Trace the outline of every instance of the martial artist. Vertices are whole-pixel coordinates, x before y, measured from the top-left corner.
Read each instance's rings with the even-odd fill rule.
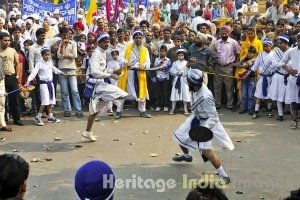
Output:
[[[92,141],[96,141],[96,138],[91,131],[93,124],[98,113],[101,114],[106,113],[109,101],[113,101],[113,103],[119,107],[119,106],[123,104],[128,94],[116,86],[105,82],[104,79],[109,78],[118,79],[119,72],[115,71],[109,73],[106,68],[106,51],[109,45],[110,39],[108,34],[104,34],[99,36],[98,40],[98,46],[95,50],[90,59],[89,77],[88,81],[94,82],[95,84],[93,97],[90,99],[89,110],[90,115],[89,115],[87,124],[86,131],[82,132],[82,136]]]
[[[208,158],[213,165],[217,169],[220,179],[224,181],[224,183],[229,183],[230,179],[228,175],[224,170],[221,164],[221,161],[217,155],[212,149],[212,143],[213,141],[222,147],[232,150],[235,148],[230,138],[226,132],[223,126],[219,120],[215,105],[215,101],[213,96],[211,92],[203,82],[203,72],[198,69],[189,69],[187,76],[187,81],[192,92],[192,112],[191,116],[187,118],[185,122],[176,130],[173,136],[174,140],[178,143],[184,154],[177,154],[172,158],[174,161],[181,162],[181,161],[192,162],[192,157],[189,151],[189,149],[201,151],[206,162]],[[207,128],[211,130],[213,134],[213,139],[206,142],[197,142],[192,140],[189,135],[189,130],[195,125],[193,120],[199,120],[199,125]]]

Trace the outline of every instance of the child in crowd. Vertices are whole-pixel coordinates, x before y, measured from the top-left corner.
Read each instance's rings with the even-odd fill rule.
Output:
[[[220,18],[221,14],[218,4],[216,2],[213,4],[212,15],[212,20],[216,20]]]
[[[155,63],[154,66],[157,67],[161,67],[161,69],[157,70],[156,73],[156,110],[154,111],[158,112],[163,108],[164,108],[164,112],[167,112],[169,107],[169,70],[171,67],[171,61],[170,59],[166,57],[168,49],[164,44],[160,48],[160,53],[159,57],[155,59]]]
[[[90,63],[89,62],[92,55],[95,49],[94,45],[88,45],[86,49],[87,51],[87,57],[84,58],[83,61],[82,69],[86,75],[86,79],[88,78],[89,70]],[[84,98],[84,104],[87,108],[88,107],[90,100],[89,98],[85,97]]]
[[[186,66],[187,64],[187,60],[186,62],[185,57],[186,51],[183,49],[178,49],[177,52],[178,60],[174,62],[170,70],[170,74],[174,76],[172,87],[170,100],[172,101],[172,105],[171,109],[169,113],[171,115],[173,115],[176,107],[176,102],[179,101],[183,101],[184,110],[184,114],[187,115],[189,114],[187,107],[188,102],[191,102],[191,97],[188,85],[186,81],[186,76],[188,69]]]
[[[85,72],[83,68],[82,69],[83,61],[83,60],[81,56],[78,56],[75,60],[76,68],[77,82],[78,86],[78,90],[80,97],[82,105],[84,101],[84,94],[83,96],[85,85],[85,79],[86,81]]]
[[[86,45],[87,39],[85,34],[80,34],[79,38],[79,42],[77,43],[78,47],[78,52],[81,56],[85,56],[86,54]]]
[[[52,109],[52,105],[55,105],[56,101],[54,89],[54,86],[52,82],[53,80],[53,73],[58,74],[62,74],[64,73],[55,67],[50,59],[51,55],[51,51],[49,48],[45,47],[41,49],[41,51],[42,59],[38,61],[35,67],[29,76],[27,80],[26,85],[30,85],[29,84],[38,74],[39,78],[40,90],[41,101],[41,105],[38,112],[37,116],[34,119],[35,123],[39,126],[43,126],[44,124],[41,118],[44,107],[46,107],[48,112],[48,122],[51,123],[57,123],[61,121],[53,116]]]
[[[119,50],[117,49],[112,49],[111,51],[111,55],[113,60],[109,61],[107,64],[107,70],[109,73],[111,72],[120,70],[121,68],[125,64],[124,59],[119,58]],[[117,86],[117,80],[116,80],[112,78],[105,78],[104,81],[105,81],[116,86]],[[111,100],[108,104],[108,113],[112,114],[113,112],[113,103]]]
[[[253,114],[254,104],[254,99],[255,79],[255,75],[253,74],[249,74],[248,78],[242,80],[242,106],[240,111],[238,112],[241,114],[243,114],[247,112],[248,111],[250,116],[251,115]],[[244,74],[245,76],[247,72],[252,66],[254,63],[256,56],[257,52],[255,47],[251,46],[248,51],[246,58],[242,59],[239,63],[237,67],[242,68],[244,68],[246,70]],[[243,74],[241,74],[239,78],[243,78]]]
[[[255,109],[255,113],[253,114],[252,119],[256,119],[259,118],[259,110],[261,102],[261,100],[268,100],[268,106],[267,115],[269,118],[273,116],[271,109],[272,105],[272,101],[269,98],[268,92],[271,84],[272,76],[274,72],[272,65],[272,59],[273,53],[272,51],[273,43],[270,39],[266,38],[263,42],[263,52],[258,55],[253,65],[250,69],[250,70],[244,78],[244,79],[249,78],[253,75],[254,75],[257,70],[259,74],[254,96],[256,97]]]

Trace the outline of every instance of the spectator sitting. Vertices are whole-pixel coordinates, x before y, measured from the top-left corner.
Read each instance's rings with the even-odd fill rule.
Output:
[[[15,154],[2,154],[4,155],[0,155],[0,199],[3,200],[22,200],[24,197],[26,190],[27,180],[29,173],[29,166],[27,162],[21,157]]]

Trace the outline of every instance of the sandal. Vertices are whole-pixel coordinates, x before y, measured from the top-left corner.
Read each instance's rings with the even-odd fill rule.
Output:
[[[11,132],[12,130],[12,128],[6,126],[1,128],[0,127],[0,131],[4,131]]]

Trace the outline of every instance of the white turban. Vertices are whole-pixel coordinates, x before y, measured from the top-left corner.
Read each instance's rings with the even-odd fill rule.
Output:
[[[203,72],[199,69],[190,69],[188,72],[187,77],[187,81],[192,85],[197,86],[201,86],[203,82],[204,78]]]
[[[25,21],[24,21],[20,19],[18,19],[16,23],[16,24],[20,29],[24,23],[25,25]]]
[[[206,35],[202,33],[198,33],[196,36],[196,41],[198,41],[204,44],[205,44],[207,40],[207,36]]]
[[[25,22],[31,24],[32,26],[33,22],[31,19],[30,19],[26,19]]]

